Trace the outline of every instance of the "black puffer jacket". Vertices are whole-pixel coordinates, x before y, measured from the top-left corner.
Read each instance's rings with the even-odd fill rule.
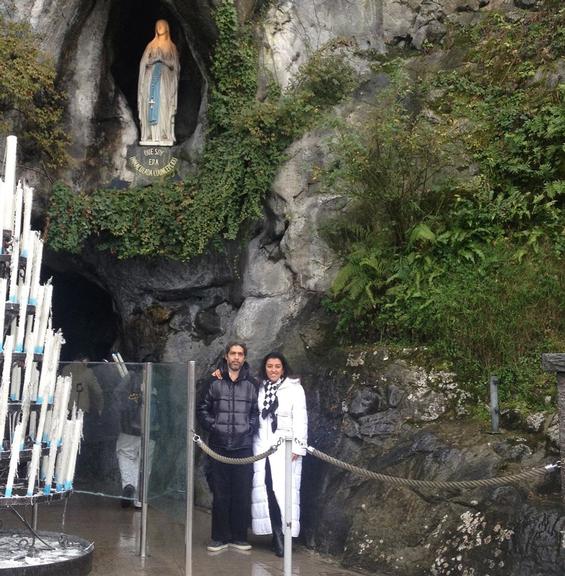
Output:
[[[245,363],[239,373],[238,379],[234,382],[229,378],[227,369],[222,371],[222,379],[215,379],[210,385],[203,400],[197,408],[198,419],[205,430],[209,432],[209,445],[213,448],[220,448],[224,450],[236,450],[252,447],[252,439],[258,428],[259,418],[256,383],[249,374],[249,366]]]

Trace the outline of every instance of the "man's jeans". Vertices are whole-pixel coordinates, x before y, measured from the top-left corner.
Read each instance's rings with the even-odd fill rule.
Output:
[[[239,465],[223,464],[211,458],[211,480],[213,495],[212,518],[212,540],[223,542],[247,541],[247,530],[250,523],[251,491],[253,472],[253,464]],[[242,458],[252,456],[252,448],[230,451],[214,448],[215,451],[222,455],[233,458]]]

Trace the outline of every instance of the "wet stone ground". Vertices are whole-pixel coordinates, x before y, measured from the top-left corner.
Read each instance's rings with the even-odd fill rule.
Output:
[[[74,494],[69,500],[66,513],[64,503],[53,503],[40,506],[38,526],[40,530],[57,532],[61,531],[95,543],[91,576],[184,576],[184,526],[167,513],[149,508],[148,557],[143,560],[139,555],[139,532],[141,513],[133,508],[122,509],[118,500],[79,494]],[[206,511],[196,510],[194,515],[193,566],[192,576],[282,576],[284,563],[270,551],[270,538],[249,536],[254,548],[246,553],[230,549],[213,554],[206,551],[206,544],[209,538],[210,516]],[[293,574],[300,576],[356,576],[353,572],[347,571],[298,545],[293,550]],[[11,515],[1,512],[4,529],[16,528],[21,530],[21,523]],[[27,517],[31,521],[31,509]]]

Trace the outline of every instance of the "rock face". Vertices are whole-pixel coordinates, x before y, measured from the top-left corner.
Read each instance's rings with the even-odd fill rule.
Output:
[[[345,566],[363,568],[373,573],[409,576],[440,575],[467,575],[520,576],[528,574],[557,575],[565,569],[565,557],[562,552],[562,532],[565,521],[555,489],[558,471],[526,481],[500,486],[488,486],[467,490],[440,488],[412,489],[397,482],[385,482],[363,478],[308,455],[305,461],[303,484],[303,535],[308,545],[341,556]],[[448,373],[423,370],[410,365],[411,351],[405,351],[399,357],[379,348],[342,355],[335,352],[319,364],[314,360],[305,379],[311,422],[309,444],[345,462],[397,478],[416,478],[436,481],[492,478],[539,466],[546,457],[544,435],[505,432],[494,437],[472,421],[461,421],[456,416],[459,393]]]
[[[110,293],[123,330],[120,345],[131,359],[150,357],[182,361],[195,357],[204,365],[219,355],[226,341],[234,337],[248,341],[254,361],[272,348],[283,346],[299,358],[319,340],[324,317],[318,305],[339,269],[339,261],[321,236],[321,224],[344,209],[346,201],[337,194],[321,194],[314,174],[328,160],[329,133],[310,133],[291,146],[266,203],[265,220],[246,247],[230,247],[225,255],[211,254],[189,264],[121,262],[90,252],[85,255],[84,273]],[[24,0],[16,3],[15,17],[28,18],[57,64],[61,81],[69,93],[68,114],[71,163],[64,177],[77,191],[100,187],[121,187],[145,182],[127,159],[138,152],[137,77],[140,55],[153,33],[155,19],[166,17],[182,57],[176,132],[177,142],[171,153],[178,157],[181,175],[191,169],[203,146],[206,120],[207,82],[216,34],[211,14],[214,4],[211,0],[116,1]],[[435,29],[436,23],[463,14],[476,14],[482,7],[471,1],[455,0],[432,2],[395,1],[351,3],[340,0],[303,2],[283,0],[270,4],[260,25],[263,62],[283,87],[316,49],[331,41],[352,40],[360,51],[385,52],[389,44],[429,37],[422,29]],[[235,2],[241,20],[249,19],[264,3],[258,0],[239,0]],[[354,104],[340,113],[363,118],[362,106]],[[158,331],[152,327],[158,316]],[[367,95],[358,93],[359,103]],[[380,89],[377,81],[371,89]]]
[[[313,131],[291,145],[265,204],[265,217],[246,244],[233,243],[187,263],[141,259],[121,261],[90,248],[77,260],[51,255],[46,258],[55,270],[75,270],[110,294],[121,328],[117,346],[129,361],[197,361],[199,376],[207,375],[229,340],[236,338],[247,341],[252,365],[271,349],[282,348],[303,376],[308,396],[311,444],[345,461],[395,476],[445,480],[486,477],[541,463],[546,432],[553,450],[559,428],[555,417],[540,416],[529,424],[531,432],[492,438],[473,425],[454,420],[461,411],[464,398],[448,373],[422,371],[405,358],[391,359],[385,350],[372,350],[350,356],[327,348],[326,339],[333,329],[320,304],[341,263],[323,239],[322,224],[346,209],[346,199],[335,193],[321,192],[315,175],[330,158],[331,132]],[[308,457],[304,465],[303,538],[308,545],[339,556],[347,565],[404,576],[434,575],[517,576],[562,574],[565,567],[561,534],[565,520],[554,503],[555,478],[525,485],[484,488],[471,492],[418,492],[399,486],[366,480]],[[121,187],[143,182],[127,161],[139,149],[136,90],[138,60],[158,18],[167,18],[182,56],[176,145],[171,152],[181,159],[181,175],[194,166],[204,142],[208,77],[216,34],[210,12],[216,0],[17,0],[13,17],[29,20],[58,66],[60,80],[70,95],[67,112],[71,162],[65,177],[78,191],[103,186]],[[384,53],[393,45],[420,48],[442,38],[449,22],[470,22],[484,11],[499,7],[512,10],[537,4],[523,0],[279,0],[269,3],[258,29],[263,67],[285,88],[313,52],[331,41],[355,43],[360,53]],[[366,96],[386,86],[386,77],[373,77],[344,105],[334,111],[347,121],[362,121]],[[259,0],[235,1],[241,21],[251,18],[264,3]],[[207,493],[200,473],[199,502],[206,502]],[[530,491],[544,501],[545,510],[534,506]]]

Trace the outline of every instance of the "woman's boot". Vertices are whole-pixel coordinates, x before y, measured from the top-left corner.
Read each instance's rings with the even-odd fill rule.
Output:
[[[274,526],[273,531],[272,546],[276,556],[279,557],[284,557],[284,537],[281,526]]]

